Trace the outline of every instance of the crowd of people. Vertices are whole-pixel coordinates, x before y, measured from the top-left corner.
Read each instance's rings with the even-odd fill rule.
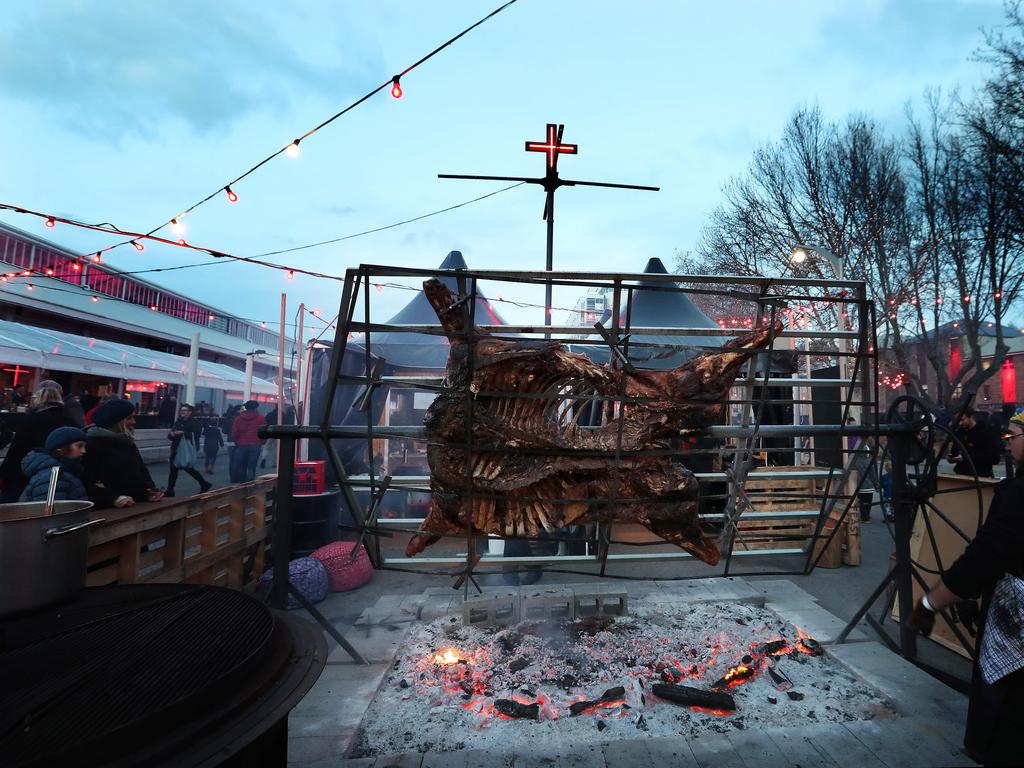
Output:
[[[214,487],[205,476],[213,473],[222,448],[228,447],[230,481],[235,484],[254,480],[265,444],[257,432],[268,422],[260,413],[255,399],[229,409],[224,417],[201,416],[192,405],[182,403],[168,431],[170,469],[166,488],[160,488],[153,479],[135,440],[135,405],[122,397],[110,396],[92,401],[65,396],[59,383],[45,379],[28,399],[17,388],[11,392],[16,405],[27,405],[27,411],[4,414],[0,436],[0,447],[8,447],[0,468],[0,503],[44,501],[53,469],[59,467],[56,500],[89,500],[98,508],[122,508],[175,496],[178,478],[183,473],[195,481],[200,495]]]

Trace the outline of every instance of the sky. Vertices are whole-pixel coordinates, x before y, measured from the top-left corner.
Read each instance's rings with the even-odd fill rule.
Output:
[[[818,105],[829,120],[865,113],[901,131],[907,102],[921,105],[926,89],[970,91],[986,71],[972,56],[1002,18],[1001,0],[686,0],[615,3],[608,0],[520,0],[403,78],[401,100],[386,89],[303,142],[299,158],[278,157],[233,188],[241,199],[232,205],[221,194],[185,218],[187,241],[244,257],[339,237],[422,215],[502,188],[503,182],[438,180],[437,173],[541,176],[544,156],[524,152],[524,140],[542,140],[546,122],[565,123],[564,141],[579,144],[579,154],[559,160],[563,178],[660,186],[659,192],[563,187],[556,196],[555,269],[639,272],[656,255],[671,268],[675,253],[693,249],[729,178],[743,172],[757,146],[777,139],[788,117],[800,106]],[[8,0],[0,17],[0,202],[143,232],[169,219],[378,85],[501,4],[501,0],[267,2]],[[458,249],[473,268],[543,270],[545,251],[542,191],[530,184],[422,221],[332,245],[276,257],[281,263],[337,275],[360,263],[431,268]],[[292,310],[300,301],[332,317],[340,301],[340,284],[246,265],[220,264],[148,276],[154,281],[245,318],[275,321],[285,291]],[[106,262],[126,271],[204,262],[209,257],[152,244],[142,254],[126,246],[105,255]],[[120,240],[62,225],[52,230],[23,215],[0,211],[0,220],[85,253]],[[389,287],[373,297],[375,319],[386,320],[413,295]],[[540,309],[498,305],[507,320],[540,323]],[[566,288],[555,293],[555,307],[571,307],[578,294]],[[517,288],[514,297],[540,303],[543,295]],[[509,289],[485,285],[492,298]]]

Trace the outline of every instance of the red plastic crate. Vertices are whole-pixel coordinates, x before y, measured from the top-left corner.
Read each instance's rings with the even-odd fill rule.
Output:
[[[293,495],[309,495],[323,493],[325,489],[325,460],[305,461],[294,462]]]

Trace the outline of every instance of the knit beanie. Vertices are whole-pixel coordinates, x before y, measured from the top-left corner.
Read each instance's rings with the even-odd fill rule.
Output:
[[[50,433],[45,441],[44,450],[47,452],[51,452],[58,448],[62,448],[76,442],[84,442],[86,439],[86,433],[80,429],[73,427],[66,426],[57,428]]]
[[[259,407],[259,403],[255,400],[250,400],[245,402],[243,407],[248,411],[255,411]]]
[[[115,399],[102,404],[94,411],[92,421],[94,425],[104,428],[108,428],[123,420],[134,413],[135,409],[134,405],[129,401],[122,399]]]

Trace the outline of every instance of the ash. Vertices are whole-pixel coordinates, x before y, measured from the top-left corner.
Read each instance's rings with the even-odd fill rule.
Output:
[[[504,628],[463,627],[459,618],[449,617],[413,627],[366,713],[350,754],[355,757],[395,753],[484,749],[549,752],[572,745],[627,738],[678,736],[695,738],[706,732],[896,717],[892,705],[821,651],[812,638],[801,643],[801,632],[768,609],[739,603],[709,603],[666,606],[636,601],[631,616],[560,623],[524,623]],[[652,685],[667,682],[730,694],[735,702],[735,711],[682,706],[654,695]],[[526,719],[507,716],[510,711],[526,713]]]

